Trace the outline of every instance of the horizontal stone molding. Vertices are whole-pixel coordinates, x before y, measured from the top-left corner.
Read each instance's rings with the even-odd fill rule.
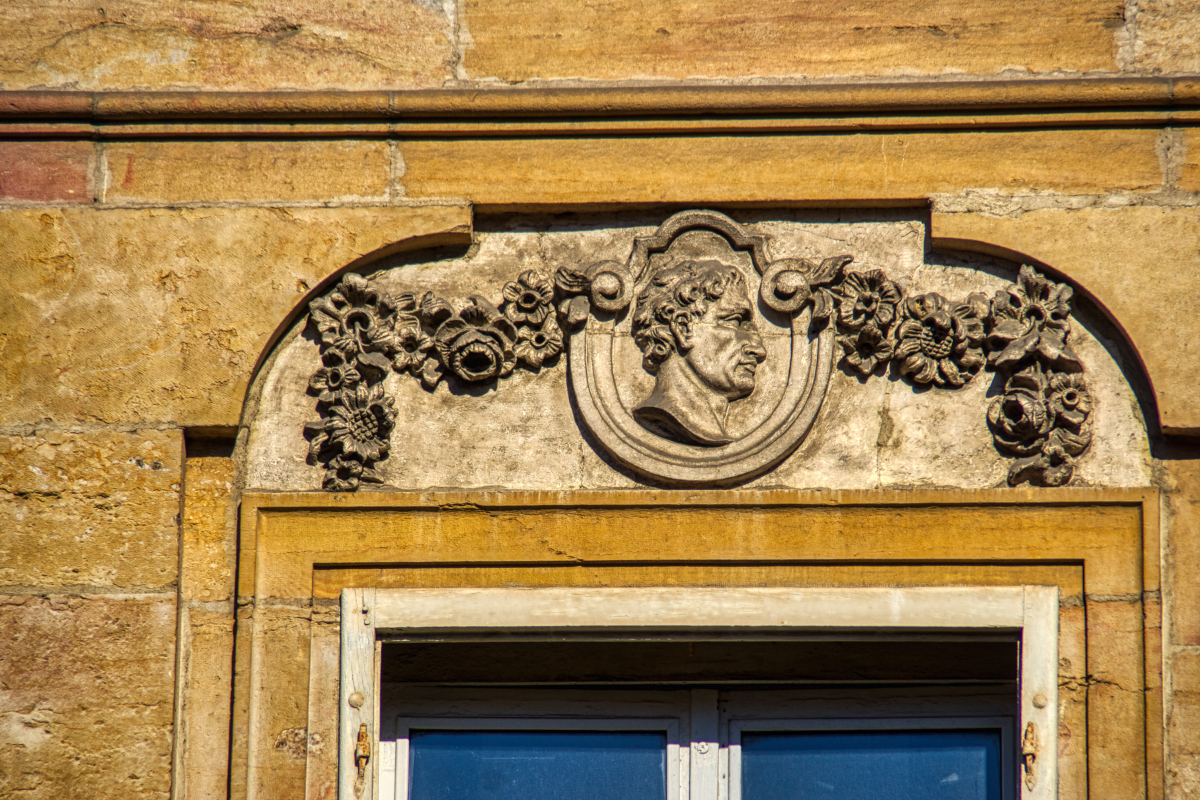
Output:
[[[222,119],[237,121],[351,119],[364,121],[407,118],[536,117],[582,116],[587,117],[711,114],[789,114],[854,112],[990,110],[1086,108],[1184,108],[1200,106],[1200,78],[1120,78],[934,81],[785,85],[686,85],[525,88],[461,88],[402,91],[242,92],[181,91],[169,92],[120,91],[116,92],[24,91],[0,92],[0,121],[61,120],[101,122]]]

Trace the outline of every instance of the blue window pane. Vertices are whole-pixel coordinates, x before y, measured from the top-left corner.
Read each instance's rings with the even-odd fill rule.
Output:
[[[658,732],[562,731],[411,731],[410,736],[410,800],[666,800],[666,735]]]
[[[918,731],[891,731],[799,732],[742,734],[742,800],[962,800],[1000,800],[1000,730],[922,730]]]

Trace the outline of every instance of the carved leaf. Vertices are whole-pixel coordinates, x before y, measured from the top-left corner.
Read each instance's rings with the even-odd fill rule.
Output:
[[[560,309],[565,319],[565,325],[570,328],[573,329],[585,323],[588,318],[590,307],[587,297],[583,296],[576,296],[564,302]]]
[[[1037,349],[1038,353],[1050,367],[1063,372],[1076,373],[1084,371],[1082,364],[1065,342],[1065,335],[1063,331],[1047,327],[1041,333]]]
[[[585,272],[568,268],[560,268],[555,272],[554,279],[555,284],[564,294],[571,295],[586,294],[590,289],[591,280]]]
[[[369,380],[373,383],[383,379],[393,367],[392,361],[380,353],[373,352],[360,354],[357,359],[359,371],[367,375]]]
[[[444,370],[442,364],[436,359],[430,358],[425,360],[420,371],[420,378],[423,385],[426,389],[432,391],[441,380],[444,374]]]
[[[831,283],[839,277],[844,266],[853,261],[853,256],[847,255],[840,255],[824,259],[811,275],[809,281],[810,286],[821,286]]]
[[[452,307],[444,300],[427,291],[420,300],[418,315],[434,331],[454,315]]]

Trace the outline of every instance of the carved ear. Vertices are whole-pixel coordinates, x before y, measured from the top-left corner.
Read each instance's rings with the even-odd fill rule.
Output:
[[[678,313],[671,320],[670,327],[675,340],[677,352],[681,355],[685,354],[692,348],[692,322],[691,315],[686,313]]]

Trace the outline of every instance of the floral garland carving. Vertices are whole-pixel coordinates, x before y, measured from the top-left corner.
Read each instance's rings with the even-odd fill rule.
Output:
[[[990,404],[986,415],[998,451],[1013,458],[1007,482],[1059,486],[1071,479],[1076,459],[1090,447],[1092,402],[1082,375],[1083,366],[1068,345],[1071,287],[1052,282],[1023,265],[1016,283],[990,300],[976,292],[957,304],[936,293],[908,296],[880,270],[842,273],[850,258],[842,255],[817,265],[791,258],[772,264],[762,279],[770,306],[789,311],[811,302],[816,325],[834,323],[844,365],[866,377],[881,373],[891,362],[908,383],[954,389],[967,385],[984,366],[1004,376],[1004,393]],[[432,392],[448,374],[464,384],[481,384],[507,377],[519,366],[534,372],[553,363],[565,347],[564,332],[583,324],[591,313],[617,313],[631,302],[633,281],[622,263],[600,262],[582,270],[562,268],[551,278],[528,270],[504,286],[500,306],[474,295],[457,308],[431,293],[389,295],[357,274],[347,274],[328,295],[310,303],[310,319],[320,335],[321,366],[309,381],[321,419],[304,425],[310,442],[308,462],[325,467],[324,489],[353,492],[362,482],[381,483],[376,464],[387,457],[396,418],[393,399],[384,392],[383,381],[390,372],[410,375]]]
[[[998,450],[1018,458],[1010,467],[1009,482],[1014,485],[1026,480],[1043,485],[1060,486],[1071,479],[1076,458],[1089,447],[1092,437],[1090,414],[1093,405],[1082,375],[1083,365],[1067,344],[1072,287],[1051,282],[1026,265],[1022,267],[1016,284],[997,294],[991,303],[992,322],[987,341],[991,350],[988,363],[1006,377],[1005,393],[991,404],[987,416]]]
[[[984,365],[1005,377],[1005,393],[990,404],[987,416],[997,450],[1016,459],[1009,468],[1008,482],[1013,486],[1026,481],[1045,486],[1061,486],[1071,479],[1076,458],[1086,451],[1092,439],[1090,416],[1092,404],[1082,373],[1083,366],[1068,345],[1071,287],[1051,282],[1026,265],[1021,267],[1017,282],[990,300],[976,292],[957,305],[936,293],[904,297],[902,290],[879,270],[846,274],[833,293],[839,308],[835,320],[845,365],[867,377],[894,360],[899,374],[912,383],[957,389],[971,380]]]
[[[464,383],[486,383],[510,375],[518,364],[535,371],[556,358],[563,348],[563,336],[554,311],[555,289],[550,280],[529,270],[504,287],[500,309],[480,296],[473,296],[457,311],[446,301],[427,292],[419,298],[409,292],[391,297],[358,274],[347,274],[330,294],[310,303],[310,318],[320,335],[321,366],[312,377],[309,388],[317,397],[317,410],[323,419],[304,425],[310,442],[308,462],[325,466],[324,489],[353,492],[362,482],[381,483],[376,463],[387,457],[395,421],[394,400],[385,394],[382,383],[389,372],[412,375],[432,392],[448,372]]]

